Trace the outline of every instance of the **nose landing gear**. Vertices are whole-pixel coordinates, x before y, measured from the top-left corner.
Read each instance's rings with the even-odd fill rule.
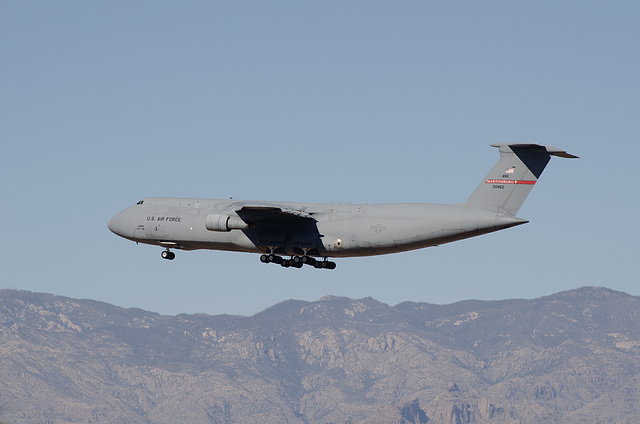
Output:
[[[175,253],[172,252],[168,249],[161,253],[162,258],[164,259],[171,260],[175,259]]]

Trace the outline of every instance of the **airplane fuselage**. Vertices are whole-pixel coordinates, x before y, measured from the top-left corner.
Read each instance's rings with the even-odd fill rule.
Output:
[[[437,245],[491,232],[521,224],[527,221],[507,215],[467,207],[463,205],[416,204],[337,204],[249,201],[152,197],[143,200],[112,218],[108,226],[123,237],[136,242],[188,250],[203,249],[261,253],[272,252],[289,255],[307,254],[311,256],[334,257],[367,256],[406,251]],[[292,226],[289,222],[248,223],[250,228],[209,230],[206,224],[208,217],[233,216],[244,207],[257,205],[302,213],[310,222]]]
[[[151,197],[140,201],[112,218],[108,225],[112,232],[135,242],[163,246],[162,258],[171,260],[176,256],[170,249],[194,250],[203,249],[261,253],[260,261],[300,268],[303,264],[332,269],[336,264],[326,259],[330,257],[348,257],[377,255],[407,251],[442,244],[488,233],[528,222],[515,216],[552,156],[571,158],[575,156],[557,148],[535,144],[501,143],[492,145],[499,148],[500,158],[486,177],[464,203],[447,205],[420,203],[388,204],[338,204],[221,200],[185,198]],[[292,259],[286,259],[279,255],[290,255]]]

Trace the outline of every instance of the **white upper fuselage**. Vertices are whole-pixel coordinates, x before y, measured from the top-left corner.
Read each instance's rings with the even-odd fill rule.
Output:
[[[108,228],[116,234],[137,242],[186,250],[203,249],[329,257],[369,256],[411,250],[440,244],[475,236],[528,222],[509,215],[468,207],[464,205],[410,204],[334,204],[277,202],[151,197],[143,200],[121,212],[110,220]],[[214,219],[220,221],[220,217],[244,224],[243,228],[213,231],[210,222]]]

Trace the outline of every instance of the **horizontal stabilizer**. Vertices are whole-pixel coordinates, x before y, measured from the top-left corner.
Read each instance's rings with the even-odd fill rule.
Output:
[[[551,155],[566,158],[578,158],[580,157],[570,154],[563,150],[550,146],[541,145],[535,144],[499,143],[495,143],[490,146],[500,148],[506,146],[516,146],[522,148],[544,148],[549,155]]]

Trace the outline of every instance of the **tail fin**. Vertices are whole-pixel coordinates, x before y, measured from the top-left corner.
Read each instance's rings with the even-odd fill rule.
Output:
[[[501,143],[490,145],[499,148],[501,158],[469,198],[466,203],[468,206],[511,215],[515,216],[540,176],[552,155],[567,158],[578,158],[566,152],[553,147],[535,144],[520,144]]]

